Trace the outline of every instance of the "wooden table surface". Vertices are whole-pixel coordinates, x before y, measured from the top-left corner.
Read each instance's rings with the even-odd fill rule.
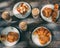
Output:
[[[49,23],[45,21],[40,17],[39,19],[33,19],[31,13],[28,18],[27,16],[27,18],[22,20],[23,19],[19,19],[14,16],[12,11],[13,7],[15,4],[16,3],[20,1],[24,1],[29,3],[30,4],[32,8],[36,7],[40,9],[40,11],[42,7],[46,4],[55,4],[55,3],[59,4],[59,11],[60,13],[60,0],[2,0],[4,1],[0,0],[0,33],[5,27],[10,26],[12,26],[17,28],[20,32],[21,33],[21,37],[19,41],[15,46],[9,47],[4,46],[0,41],[0,48],[40,48],[42,47],[38,47],[32,42],[31,38],[31,34],[34,29],[39,26],[44,26],[48,28],[52,33],[52,37],[53,35],[52,40],[52,42],[47,46],[42,48],[60,48],[60,14],[59,14],[59,18],[56,23]],[[10,15],[11,15],[13,20],[9,23],[5,22],[1,17],[2,12],[5,11],[6,10],[10,11]],[[19,22],[21,22],[22,21],[27,21],[28,23],[28,29],[25,31],[24,32],[20,30],[18,26]]]

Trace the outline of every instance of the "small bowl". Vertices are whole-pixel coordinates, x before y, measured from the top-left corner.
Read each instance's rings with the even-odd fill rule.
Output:
[[[45,21],[49,22],[53,22],[51,17],[48,18],[44,16],[42,12],[44,9],[45,8],[47,7],[48,8],[54,9],[54,5],[52,4],[46,4],[48,5],[44,5],[41,10],[41,16]],[[56,20],[57,20],[59,16],[59,10],[56,18]]]
[[[38,37],[38,35],[34,35],[33,33],[40,28],[42,27],[37,27],[38,28],[34,29],[34,31],[32,33],[32,40],[34,44],[40,47],[43,47],[48,45],[48,43],[49,45],[52,39],[52,35],[50,35],[50,41],[49,41],[45,44],[43,45],[39,42]],[[43,27],[44,28],[48,30],[49,31],[46,27]]]
[[[13,8],[13,13],[17,18],[21,19],[25,18],[29,16],[31,12],[31,6],[26,2],[19,2],[15,4]],[[17,10],[16,8],[22,3],[24,3],[29,6],[29,10],[25,13],[25,15],[20,14]]]
[[[18,30],[14,27],[9,26],[11,27],[6,27],[6,28],[2,30],[1,34],[3,34],[7,35],[10,31],[15,32],[19,34],[19,36],[18,40],[17,40],[13,42],[12,43],[6,40],[4,41],[0,41],[6,46],[12,46],[16,44],[19,40],[20,38],[20,34]]]

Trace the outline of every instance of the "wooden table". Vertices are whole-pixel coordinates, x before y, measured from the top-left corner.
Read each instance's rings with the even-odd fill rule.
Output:
[[[32,31],[37,27],[39,26],[44,26],[47,27],[52,32],[52,35],[53,37],[52,37],[52,42],[49,45],[43,48],[60,48],[60,17],[59,18],[56,23],[49,23],[43,20],[41,17],[39,19],[33,19],[31,14],[29,15],[29,17],[26,18],[26,19],[23,19],[23,20],[22,19],[19,19],[17,18],[13,15],[12,10],[15,3],[19,2],[19,1],[25,1],[25,2],[28,2],[31,5],[32,8],[36,7],[39,8],[41,10],[42,7],[43,7],[43,5],[45,5],[45,4],[50,4],[51,3],[52,4],[58,3],[59,4],[59,7],[60,7],[60,0],[18,0],[16,1],[16,0],[3,0],[3,1],[0,1],[1,6],[0,6],[0,33],[2,31],[2,29],[4,29],[5,27],[7,27],[7,26],[13,26],[13,27],[16,27],[20,32],[21,33],[21,37],[18,43],[15,46],[12,46],[12,47],[7,47],[5,46],[2,43],[0,43],[0,48],[41,48],[36,46],[35,44],[32,42],[32,40],[31,40],[31,33],[32,33]],[[13,20],[12,21],[11,23],[8,23],[4,21],[4,20],[1,18],[1,15],[4,10],[7,10],[10,11],[10,14],[11,14]],[[26,31],[22,31],[19,29],[18,25],[20,21],[27,21],[28,22],[28,29]],[[3,4],[4,4],[4,1],[6,5],[4,6]],[[59,12],[60,12],[60,8],[59,8]],[[7,5],[7,4],[9,4]],[[8,2],[7,1],[8,1]],[[7,2],[7,3],[6,3]],[[59,15],[60,16],[60,15]]]

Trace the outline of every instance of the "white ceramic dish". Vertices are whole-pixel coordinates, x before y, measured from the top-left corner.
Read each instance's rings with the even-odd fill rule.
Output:
[[[10,31],[15,32],[19,34],[19,38],[20,38],[20,34],[18,30],[14,27],[6,27],[6,28],[2,30],[1,34],[3,34],[7,35]],[[11,43],[6,40],[1,42],[6,46],[11,46],[15,45],[18,41],[19,39],[16,41]]]
[[[19,2],[15,4],[13,8],[13,13],[17,18],[21,19],[22,17],[22,19],[28,17],[29,16],[31,12],[31,8],[29,4],[26,2]],[[28,5],[29,7],[29,9],[25,15],[21,15],[16,9],[21,3],[24,3]]]
[[[50,42],[49,40],[46,44],[42,45],[39,41],[38,35],[34,35],[33,33],[38,29],[42,27],[37,27],[32,33],[32,40],[35,45],[42,47],[46,46],[50,43],[52,39],[52,35],[50,35]],[[48,29],[45,27],[44,27],[44,28]]]
[[[44,8],[48,7],[49,8],[54,9],[54,5],[52,4],[48,4],[44,6],[43,6],[41,10],[41,16],[45,21],[49,22],[53,22],[51,17],[48,18],[44,16],[42,12],[44,9]],[[56,18],[57,20],[59,16],[59,10]]]

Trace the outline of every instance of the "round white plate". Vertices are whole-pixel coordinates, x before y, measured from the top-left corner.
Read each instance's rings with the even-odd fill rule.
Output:
[[[31,11],[31,9],[30,5],[26,2],[19,2],[15,4],[13,8],[13,14],[18,18],[20,19],[23,18],[21,19],[25,18],[30,15]],[[29,9],[25,15],[21,15],[16,9],[21,3],[24,3],[28,5],[29,7]]]
[[[48,18],[44,16],[42,12],[44,9],[44,8],[48,7],[49,8],[54,9],[54,5],[52,4],[48,4],[44,6],[43,6],[41,10],[41,16],[45,21],[49,22],[53,22],[51,17]],[[57,20],[59,16],[59,10],[56,18]]]
[[[39,42],[39,38],[38,35],[34,35],[33,33],[38,29],[42,27],[37,27],[32,33],[32,40],[34,43],[35,44],[38,46],[42,47],[46,46],[50,43],[52,39],[52,34],[50,37],[50,41],[43,45]],[[48,29],[45,27],[44,27],[44,28]]]
[[[3,34],[7,35],[10,31],[15,32],[19,34],[19,38],[20,38],[20,34],[18,30],[14,27],[6,27],[6,28],[2,30],[1,34]],[[18,41],[19,39],[16,41],[11,43],[6,40],[1,42],[6,46],[11,46],[15,45]]]

